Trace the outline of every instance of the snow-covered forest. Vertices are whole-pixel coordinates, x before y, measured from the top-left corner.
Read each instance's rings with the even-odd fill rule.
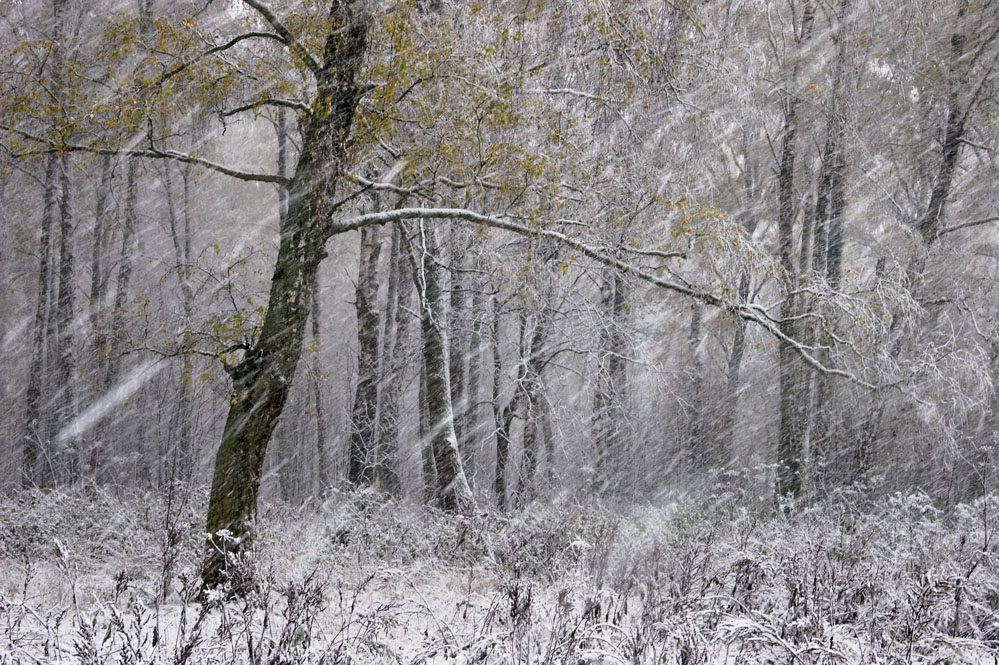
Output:
[[[0,403],[0,664],[15,663],[995,663],[999,657],[999,436],[999,1],[969,0],[0,0]]]

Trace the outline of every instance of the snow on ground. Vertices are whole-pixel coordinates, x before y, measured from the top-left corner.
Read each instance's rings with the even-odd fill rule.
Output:
[[[201,546],[202,494],[167,504],[162,496],[82,491],[20,494],[0,501],[0,663],[769,663],[996,663],[999,656],[999,554],[994,536],[997,496],[942,512],[921,495],[866,499],[861,491],[847,492],[787,516],[735,494],[658,506],[592,506],[563,499],[506,517],[490,514],[461,518],[364,494],[334,495],[318,506],[264,508],[255,558],[237,564],[239,576],[252,580],[253,591],[242,600],[218,591],[199,603],[195,573]]]

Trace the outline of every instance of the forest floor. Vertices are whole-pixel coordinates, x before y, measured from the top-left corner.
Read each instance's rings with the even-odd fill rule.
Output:
[[[17,663],[395,663],[803,663],[999,663],[999,497],[991,496],[941,512],[922,494],[868,499],[862,488],[847,491],[786,515],[736,492],[706,499],[613,508],[564,500],[534,503],[516,514],[456,517],[415,506],[382,500],[372,493],[336,494],[300,507],[272,505],[262,511],[255,559],[237,562],[236,574],[253,582],[250,596],[236,600],[219,591],[198,602],[196,572],[203,541],[204,492],[177,491],[172,500],[159,494],[88,489],[22,493],[0,499],[0,664]]]

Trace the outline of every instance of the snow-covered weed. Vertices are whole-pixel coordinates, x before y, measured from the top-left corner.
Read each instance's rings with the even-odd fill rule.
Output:
[[[719,492],[711,500],[613,510],[597,505],[534,505],[518,515],[457,517],[365,493],[333,495],[300,508],[264,509],[254,557],[231,561],[233,582],[244,594],[222,588],[201,598],[195,574],[204,544],[194,500],[165,519],[163,498],[85,490],[60,495],[31,493],[0,501],[0,663],[399,663],[410,665],[429,663],[807,663],[992,662],[999,654],[999,549],[995,536],[999,497],[991,496],[944,511],[920,494],[871,499],[858,487],[788,513],[736,493]]]

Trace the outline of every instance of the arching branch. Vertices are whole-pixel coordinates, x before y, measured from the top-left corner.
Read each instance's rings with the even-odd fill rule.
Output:
[[[283,44],[286,42],[277,34],[265,32],[249,32],[236,36],[224,44],[216,47],[211,48],[195,57],[191,60],[180,64],[162,75],[156,80],[156,84],[160,84],[199,62],[209,56],[229,49],[241,42],[250,39],[259,38],[275,40]]]
[[[551,239],[601,264],[632,275],[645,282],[666,290],[681,294],[733,313],[744,320],[757,324],[775,337],[789,344],[802,359],[820,373],[844,378],[859,386],[871,390],[878,390],[878,387],[849,372],[827,366],[815,357],[805,345],[782,332],[779,325],[766,317],[761,316],[757,308],[749,304],[733,302],[660,277],[607,254],[604,250],[582,242],[566,234],[553,230],[531,228],[508,218],[493,217],[465,209],[443,208],[402,208],[393,210],[365,214],[330,225],[330,236],[359,229],[374,224],[378,225],[413,219],[461,220],[487,227],[500,229],[531,237],[541,237]],[[619,248],[626,253],[632,253],[626,248]]]
[[[259,108],[263,106],[275,106],[289,108],[300,111],[306,112],[310,109],[305,103],[295,100],[291,100],[276,98],[268,98],[253,102],[225,111],[221,113],[222,117],[227,117]]]

